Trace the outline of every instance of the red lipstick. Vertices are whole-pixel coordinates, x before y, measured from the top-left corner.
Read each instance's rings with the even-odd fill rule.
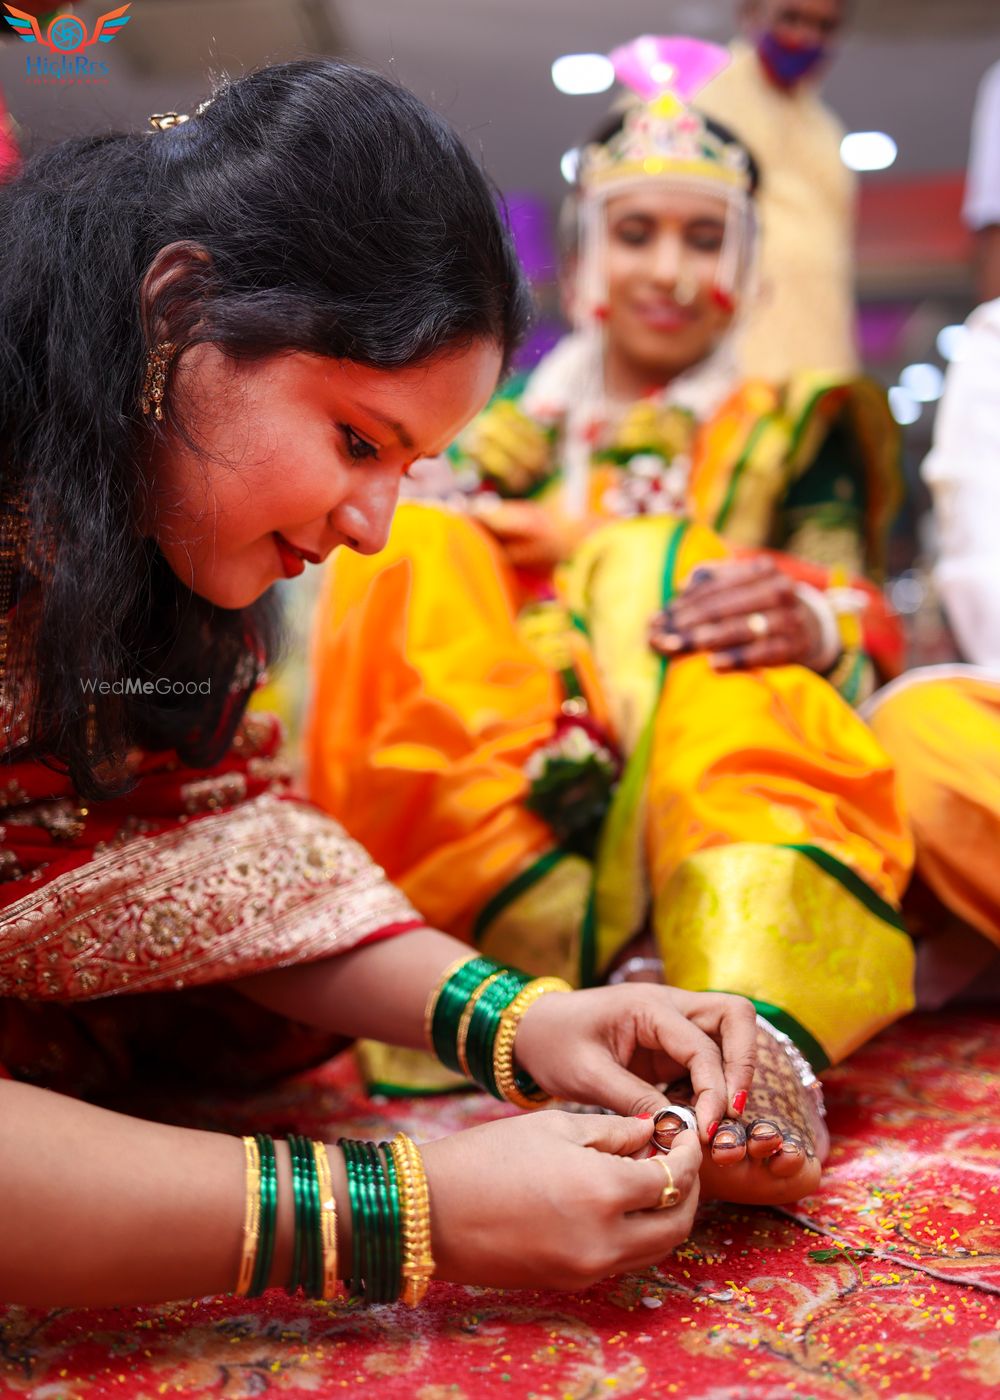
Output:
[[[288,578],[299,576],[304,572],[307,557],[304,552],[291,545],[281,534],[275,531],[273,535],[284,575]]]

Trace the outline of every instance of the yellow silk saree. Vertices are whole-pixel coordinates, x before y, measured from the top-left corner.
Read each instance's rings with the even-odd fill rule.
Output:
[[[326,578],[314,639],[314,689],[305,742],[309,793],[369,849],[428,922],[478,945],[487,955],[586,984],[599,980],[637,934],[651,928],[664,960],[666,980],[683,987],[742,993],[794,1038],[818,1069],[840,1058],[912,1006],[913,952],[897,912],[913,856],[891,765],[869,730],[822,679],[797,666],[719,676],[700,655],[666,663],[647,647],[646,624],[701,563],[725,556],[727,545],[701,525],[659,514],[595,528],[555,578],[548,598],[526,589],[485,529],[457,510],[413,503],[400,507],[387,550],[372,558],[339,551]]]

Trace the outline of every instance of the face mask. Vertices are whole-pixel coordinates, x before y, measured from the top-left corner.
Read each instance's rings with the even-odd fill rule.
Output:
[[[778,41],[770,31],[761,35],[758,41],[758,54],[765,67],[777,83],[786,86],[792,86],[818,67],[827,58],[828,50],[824,45],[793,47]]]

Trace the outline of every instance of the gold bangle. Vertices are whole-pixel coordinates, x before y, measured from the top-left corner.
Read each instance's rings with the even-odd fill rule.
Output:
[[[246,1296],[251,1285],[260,1238],[261,1216],[260,1183],[260,1154],[254,1136],[246,1136],[242,1138],[245,1154],[245,1189],[246,1193],[243,1232],[242,1253],[235,1294],[239,1296]]]
[[[498,978],[506,975],[506,969],[501,968],[486,978],[472,994],[467,1002],[458,1026],[456,1041],[456,1056],[461,1069],[467,1078],[472,1080],[473,1076],[468,1064],[466,1054],[467,1041],[473,1013],[477,1003],[488,987],[494,983]]]
[[[315,1158],[320,1198],[320,1215],[319,1220],[322,1245],[323,1267],[323,1279],[322,1300],[329,1300],[335,1297],[338,1289],[337,1260],[337,1222],[336,1203],[332,1183],[332,1175],[326,1147],[323,1142],[312,1140],[311,1147]]]
[[[448,981],[463,965],[478,956],[476,952],[470,951],[447,967],[430,993],[425,1007],[424,1020],[425,1042],[434,1054],[433,1036],[432,1032],[434,1015],[441,992]]]
[[[396,1170],[399,1187],[403,1234],[402,1299],[408,1306],[415,1307],[425,1298],[435,1267],[431,1246],[431,1226],[429,1196],[425,1172],[419,1148],[402,1132],[396,1134],[389,1146]]]
[[[514,1044],[521,1020],[531,1005],[542,996],[551,992],[572,992],[572,987],[560,977],[543,977],[535,979],[524,987],[502,1013],[493,1051],[493,1063],[494,1077],[498,1090],[505,1100],[524,1109],[538,1109],[552,1102],[552,1097],[540,1091],[534,1098],[524,1094],[516,1085],[514,1057]]]

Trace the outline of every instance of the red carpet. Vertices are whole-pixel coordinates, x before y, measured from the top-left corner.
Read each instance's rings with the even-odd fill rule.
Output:
[[[276,1292],[265,1304],[228,1300],[127,1311],[32,1313],[17,1308],[0,1312],[0,1394],[48,1400],[205,1395],[224,1396],[358,1394],[381,1400],[519,1400],[523,1397],[587,1400],[608,1396],[721,1397],[952,1400],[998,1393],[1000,1378],[1000,1021],[996,1014],[965,1013],[913,1018],[884,1035],[827,1079],[833,1154],[822,1192],[789,1214],[719,1206],[704,1209],[693,1241],[657,1271],[608,1282],[581,1295],[507,1294],[438,1285],[422,1310],[294,1303]],[[393,1123],[424,1139],[506,1111],[478,1095],[379,1106],[360,1096],[349,1060],[344,1059],[255,1102],[253,1125],[229,1106],[202,1101],[198,1119],[226,1128],[263,1127],[384,1137]]]

